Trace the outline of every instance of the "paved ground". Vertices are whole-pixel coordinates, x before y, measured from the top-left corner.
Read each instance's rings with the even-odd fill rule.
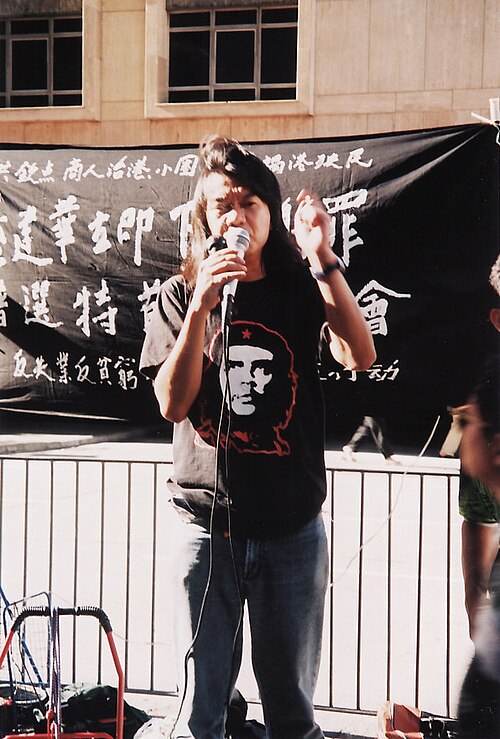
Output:
[[[352,715],[336,713],[326,714],[322,712],[318,714],[317,719],[328,739],[370,739],[377,736],[376,725],[376,717],[357,717]],[[169,729],[172,725],[176,715],[177,705],[175,699],[131,694],[125,697],[129,703],[143,709],[152,716],[163,717],[152,722],[151,732],[139,739],[166,739]],[[249,703],[247,719],[262,722],[262,713],[259,705]],[[343,721],[350,730],[342,730]],[[354,730],[360,733],[350,733]]]

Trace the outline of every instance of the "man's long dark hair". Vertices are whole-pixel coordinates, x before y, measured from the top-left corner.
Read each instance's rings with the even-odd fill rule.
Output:
[[[199,265],[206,254],[206,242],[210,234],[206,218],[206,206],[205,185],[207,177],[214,172],[228,177],[237,185],[246,188],[260,198],[269,207],[271,224],[269,238],[262,252],[263,267],[266,275],[280,275],[293,265],[301,262],[301,255],[294,239],[287,230],[284,224],[281,210],[282,202],[279,184],[275,176],[259,157],[249,151],[236,141],[216,134],[207,138],[200,144],[199,155],[200,176],[196,186],[193,200],[192,225],[193,231],[189,253],[183,264],[183,275],[189,284],[195,284]]]

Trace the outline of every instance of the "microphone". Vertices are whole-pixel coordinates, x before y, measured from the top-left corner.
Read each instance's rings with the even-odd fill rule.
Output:
[[[225,233],[224,238],[228,247],[238,250],[239,256],[243,257],[250,242],[250,237],[247,231],[241,228],[233,227],[229,227]],[[227,326],[231,322],[232,311],[238,280],[234,279],[224,285],[222,293],[221,310],[223,321],[223,325]]]

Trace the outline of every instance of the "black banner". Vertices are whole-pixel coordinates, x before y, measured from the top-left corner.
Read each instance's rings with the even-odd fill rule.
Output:
[[[475,125],[367,137],[249,144],[275,173],[281,185],[285,222],[292,223],[296,196],[302,187],[312,188],[322,197],[334,226],[334,249],[348,265],[348,280],[371,327],[378,354],[375,365],[365,373],[350,372],[325,359],[321,367],[327,404],[328,434],[339,438],[352,430],[361,413],[382,412],[399,438],[419,445],[422,432],[449,403],[463,400],[480,362],[496,338],[486,319],[491,299],[486,280],[499,246],[499,150],[493,126]],[[196,147],[170,147],[105,149],[4,146],[0,151],[0,408],[68,414],[76,419],[91,416],[125,419],[147,426],[159,418],[148,382],[138,375],[138,361],[148,315],[160,283],[177,270],[188,244],[190,203],[196,179]]]

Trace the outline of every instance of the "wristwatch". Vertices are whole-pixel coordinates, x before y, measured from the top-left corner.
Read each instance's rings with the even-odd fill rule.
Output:
[[[311,268],[310,270],[312,275],[316,280],[321,281],[325,281],[328,275],[332,272],[338,269],[342,273],[340,274],[345,274],[346,270],[346,266],[342,259],[335,254],[337,262],[333,263],[334,262],[329,263],[324,266],[322,271],[316,271]]]

